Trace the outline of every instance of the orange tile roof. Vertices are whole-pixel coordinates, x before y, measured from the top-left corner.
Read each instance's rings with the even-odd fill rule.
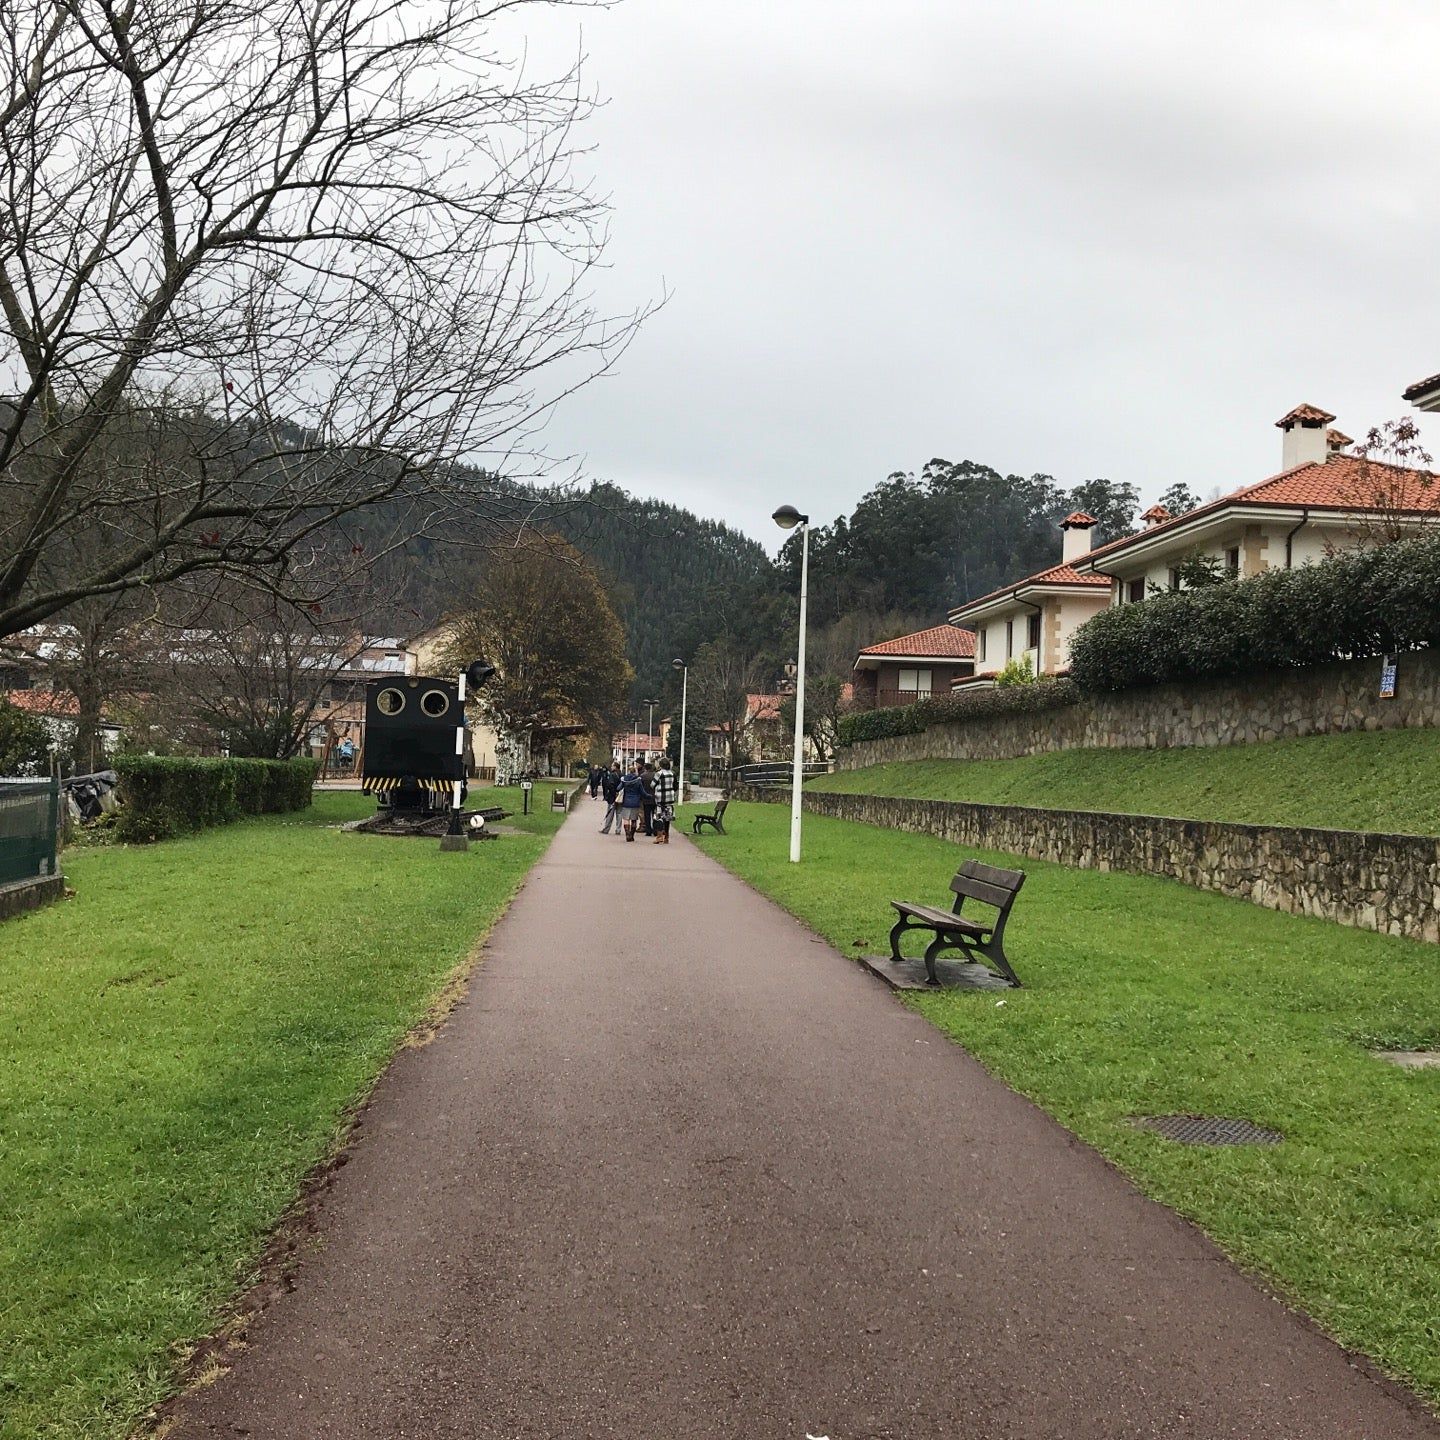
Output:
[[[858,654],[862,656],[892,656],[973,658],[975,653],[975,632],[955,626],[944,624],[864,647]]]
[[[953,613],[960,613],[992,600],[1003,597],[1021,589],[1036,586],[1066,586],[1080,588],[1110,587],[1109,578],[1079,572],[1072,563],[1062,563],[1007,585],[960,606]],[[1153,530],[1142,533],[1152,534]]]
[[[1077,510],[1070,513],[1060,522],[1062,528],[1069,527],[1089,527],[1098,523],[1098,519],[1085,512]]]
[[[1287,428],[1294,423],[1308,423],[1312,425],[1327,424],[1335,420],[1336,416],[1309,403],[1298,405],[1275,423],[1276,428]]]
[[[29,713],[44,716],[74,718],[80,715],[80,703],[72,692],[35,689],[4,691],[6,699],[15,707]]]
[[[1323,462],[1309,462],[1222,497],[1144,531],[1109,542],[1079,558],[1078,564],[1087,565],[1098,556],[1107,556],[1202,517],[1233,507],[1253,508],[1275,507],[1324,509],[1350,513],[1381,512],[1391,514],[1440,515],[1440,475],[1334,452]]]
[[[1153,521],[1157,523],[1172,518],[1170,513],[1166,507],[1157,503],[1145,511],[1140,518],[1148,522]]]

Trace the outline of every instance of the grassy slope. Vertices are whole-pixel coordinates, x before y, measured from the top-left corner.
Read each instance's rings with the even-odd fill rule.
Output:
[[[809,788],[857,793],[1164,815],[1243,822],[1440,835],[1440,732],[1418,730],[1319,736],[1234,747],[1155,750],[1075,750],[1002,761],[922,761],[885,764],[819,778]]]
[[[1440,1071],[1404,1072],[1369,1057],[1367,1044],[1422,1045],[1440,1043],[1440,953],[1437,948],[1269,911],[1156,878],[1077,871],[1022,858],[1028,879],[1010,922],[1006,947],[1027,989],[1008,993],[1004,1007],[982,991],[923,996],[918,1005],[933,1022],[1132,1175],[1145,1191],[1198,1221],[1234,1257],[1269,1276],[1330,1331],[1440,1401],[1440,1193]],[[815,817],[806,818],[804,863],[787,863],[788,808],[734,804],[732,834],[703,840],[704,848],[850,954],[886,952],[890,896],[944,903],[958,852],[946,842]],[[1198,1149],[1173,1145],[1127,1125],[1127,1116],[1174,1112],[1217,1113],[1275,1125],[1289,1137],[1277,1148]]]
[[[514,822],[529,832],[442,857],[435,843],[341,834],[333,824],[374,809],[358,794],[328,794],[308,813],[249,822],[169,845],[70,852],[65,866],[77,898],[0,926],[0,1435],[9,1440],[42,1436],[113,1436],[171,1383],[174,1345],[207,1332],[309,1169],[328,1152],[346,1108],[367,1089],[401,1039],[502,909],[556,825],[547,812]]]

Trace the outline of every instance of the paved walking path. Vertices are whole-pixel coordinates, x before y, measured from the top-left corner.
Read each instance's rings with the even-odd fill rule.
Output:
[[[583,800],[497,931],[463,1005],[433,1045],[403,1053],[381,1086],[319,1215],[319,1241],[301,1264],[295,1288],[258,1317],[231,1372],[187,1403],[178,1437],[332,1437],[770,1440],[980,1440],[1152,1436],[1389,1440],[1440,1436],[1439,1424],[1241,1276],[1194,1230],[1135,1191],[1091,1151],[996,1081],[880,985],[684,842],[661,848],[597,835],[601,806]]]

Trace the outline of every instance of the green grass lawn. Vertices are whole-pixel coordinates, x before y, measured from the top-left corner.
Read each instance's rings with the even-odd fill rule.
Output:
[[[1317,736],[1230,747],[1151,750],[1073,750],[1000,761],[922,761],[890,763],[817,778],[807,789],[1071,809],[1098,810],[1239,822],[1440,835],[1440,731],[1414,730]]]
[[[1026,988],[1005,993],[955,992],[918,997],[920,1011],[1006,1081],[1033,1099],[1131,1175],[1146,1192],[1200,1223],[1236,1259],[1266,1276],[1344,1343],[1368,1353],[1435,1403],[1440,1393],[1440,1071],[1403,1072],[1368,1055],[1370,1043],[1415,1047],[1440,1044],[1440,948],[1274,912],[1155,878],[1071,870],[1034,860],[984,856],[1028,871],[1006,935],[1006,948]],[[702,847],[848,954],[887,953],[890,897],[945,904],[949,877],[967,853],[937,839],[808,816],[802,865],[788,864],[788,805],[733,804],[727,837],[705,837]],[[1127,1117],[1179,1111],[1241,1117],[1279,1128],[1288,1138],[1275,1148],[1188,1148],[1133,1129]]]
[[[373,800],[330,792],[308,812],[247,822],[163,845],[71,851],[64,864],[77,898],[0,925],[0,1437],[114,1437],[171,1385],[185,1342],[208,1333],[310,1169],[332,1149],[347,1113],[505,906],[559,821],[546,810],[510,823],[525,832],[442,856],[436,842],[341,834],[338,823],[373,811]],[[519,804],[514,790],[473,795],[472,803]]]

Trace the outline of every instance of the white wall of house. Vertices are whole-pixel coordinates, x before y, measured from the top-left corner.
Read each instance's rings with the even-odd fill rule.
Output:
[[[1069,667],[1069,644],[1079,626],[1110,603],[1109,592],[1097,588],[1094,592],[1047,596],[1035,602],[1041,607],[1039,649],[1029,646],[1029,622],[1035,611],[1033,606],[1016,604],[997,611],[981,620],[965,622],[977,632],[976,675],[993,675],[1003,669],[1009,657],[1028,658],[1036,675],[1050,674]],[[984,659],[980,658],[978,637],[983,629],[985,638]],[[1007,656],[1007,621],[1012,627],[1010,649]]]
[[[1173,542],[1138,560],[1127,562],[1119,556],[1104,568],[1120,580],[1120,595],[1110,603],[1130,603],[1132,583],[1143,580],[1145,595],[1152,593],[1152,588],[1171,589],[1171,569],[1191,554],[1200,553],[1227,565],[1237,561],[1241,579],[1274,568],[1285,568],[1287,537],[1290,542],[1291,568],[1318,562],[1337,552],[1355,547],[1361,540],[1360,531],[1338,522],[1309,522],[1296,531],[1296,521],[1258,521],[1239,518],[1200,541],[1178,535]]]
[[[1046,672],[1068,668],[1070,661],[1070,645],[1075,633],[1085,622],[1110,605],[1110,594],[1097,588],[1095,593],[1063,598],[1059,603],[1059,654],[1054,657],[1046,655]]]

